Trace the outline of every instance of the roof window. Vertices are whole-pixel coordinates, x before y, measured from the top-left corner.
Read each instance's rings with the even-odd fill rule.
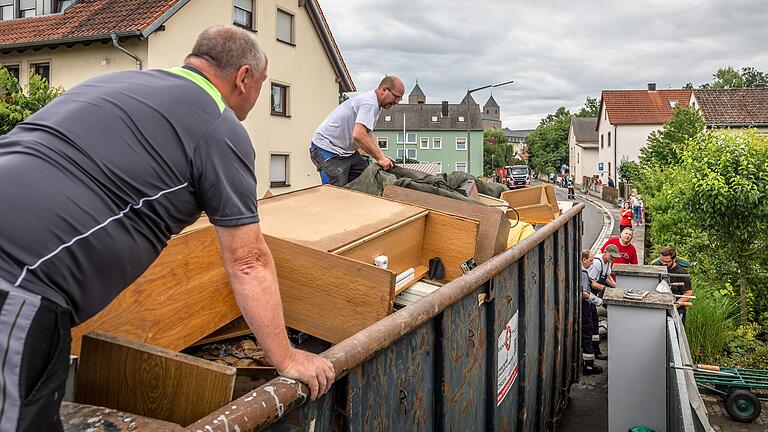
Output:
[[[384,120],[387,122],[391,121],[392,117],[388,115],[386,115]]]
[[[678,101],[676,100],[670,100],[669,103],[670,107],[673,108],[677,106],[678,105]]]

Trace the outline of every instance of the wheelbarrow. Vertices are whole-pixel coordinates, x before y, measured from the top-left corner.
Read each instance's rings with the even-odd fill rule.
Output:
[[[762,370],[735,368],[721,368],[717,366],[702,365],[684,368],[693,370],[696,383],[698,387],[710,390],[723,398],[727,412],[736,421],[748,423],[759,417],[761,410],[761,402],[768,402],[768,397],[759,397],[752,391],[757,390],[768,390],[768,370]]]

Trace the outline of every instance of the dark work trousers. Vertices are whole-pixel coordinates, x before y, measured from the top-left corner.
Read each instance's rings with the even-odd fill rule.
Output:
[[[320,174],[321,180],[323,184],[330,184],[338,186],[344,186],[358,177],[369,165],[368,160],[362,156],[356,151],[350,156],[341,156],[322,149],[313,144],[310,148],[310,157]]]
[[[0,403],[0,431],[62,431],[59,411],[64,394],[69,365],[71,323],[69,310],[39,296],[14,287],[0,279],[0,365],[2,372]]]
[[[599,331],[599,321],[598,317],[597,308],[595,305],[589,304],[592,327],[592,331],[591,342],[593,346],[593,354],[602,354],[599,345],[600,340]]]
[[[596,323],[593,322],[592,309],[594,306],[587,301],[582,299],[581,302],[581,312],[582,322],[581,333],[582,359],[585,361],[594,361],[595,359],[592,340],[593,331],[593,327]]]
[[[568,189],[568,198],[571,199],[575,199],[575,190],[573,186],[569,186]]]

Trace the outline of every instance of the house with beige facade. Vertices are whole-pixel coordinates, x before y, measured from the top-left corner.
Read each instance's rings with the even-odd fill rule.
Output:
[[[764,87],[756,88],[722,89],[701,89],[693,90],[689,103],[690,108],[699,111],[704,119],[708,129],[719,128],[754,128],[764,133],[768,133],[768,88]]]
[[[673,108],[680,104],[685,105],[690,101],[692,90],[656,90],[656,84],[651,82],[646,90],[602,90],[599,113],[596,126],[599,144],[598,153],[598,173],[604,184],[610,175],[616,181],[618,166],[624,161],[638,161],[641,148],[645,146],[650,133],[661,129],[671,114]]]
[[[310,139],[315,129],[338,103],[340,92],[348,92],[356,89],[317,0],[0,0],[0,63],[17,76],[22,86],[27,85],[31,72],[46,77],[52,85],[68,89],[93,76],[122,70],[170,68],[181,64],[201,31],[213,25],[235,24],[254,32],[269,59],[268,78],[257,104],[243,123],[250,135],[257,155],[256,168],[260,197],[269,189],[275,194],[319,184],[319,177],[308,155]]]
[[[571,120],[568,134],[569,162],[570,171],[574,176],[577,184],[583,184],[583,177],[591,177],[598,174],[598,148],[597,117],[577,117],[573,116]]]

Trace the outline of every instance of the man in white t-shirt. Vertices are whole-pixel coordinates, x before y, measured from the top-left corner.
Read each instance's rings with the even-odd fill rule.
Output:
[[[374,158],[381,167],[387,170],[393,166],[393,161],[382,152],[373,133],[373,129],[382,108],[388,109],[400,102],[404,93],[404,85],[398,77],[388,76],[382,80],[377,88],[353,97],[344,102],[334,109],[317,129],[313,135],[310,150],[310,157],[320,174],[322,183],[343,186],[357,178],[368,165],[367,159],[360,155],[359,150]]]
[[[591,281],[592,291],[602,298],[606,288],[616,288],[616,283],[611,274],[611,265],[614,260],[621,257],[618,247],[609,243],[601,254],[595,255],[592,266],[588,269],[588,275]],[[599,360],[607,360],[607,355],[603,354],[600,347],[599,325],[595,325],[593,329],[592,341],[595,358]],[[595,323],[599,322],[596,306],[592,304],[591,309],[592,318]]]

